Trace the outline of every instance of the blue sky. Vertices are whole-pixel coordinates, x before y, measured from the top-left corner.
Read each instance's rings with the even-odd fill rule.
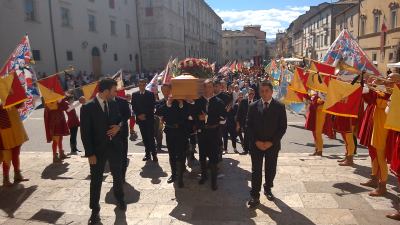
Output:
[[[230,29],[242,29],[243,25],[256,24],[262,25],[262,29],[267,33],[267,38],[273,38],[278,30],[283,30],[287,28],[291,21],[292,21],[308,10],[310,6],[319,4],[326,1],[331,2],[330,0],[322,1],[324,0],[205,0],[217,13],[224,21],[223,28]]]

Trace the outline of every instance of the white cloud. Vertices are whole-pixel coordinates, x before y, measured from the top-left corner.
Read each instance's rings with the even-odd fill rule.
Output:
[[[223,29],[242,30],[244,25],[261,25],[261,29],[267,33],[267,38],[274,38],[278,30],[285,30],[292,21],[309,9],[308,7],[286,7],[286,9],[278,9],[252,10],[216,10],[216,13],[224,20]]]

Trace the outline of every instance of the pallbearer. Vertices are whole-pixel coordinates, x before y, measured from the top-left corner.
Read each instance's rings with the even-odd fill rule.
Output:
[[[195,118],[198,130],[199,148],[201,171],[201,178],[198,184],[204,184],[208,178],[206,158],[208,158],[211,171],[211,186],[212,190],[217,190],[217,165],[220,152],[220,145],[221,137],[219,132],[220,126],[220,122],[225,120],[226,110],[223,101],[214,95],[213,90],[213,83],[211,79],[204,80],[204,95],[195,101]]]
[[[14,184],[23,181],[27,181],[27,179],[24,179],[21,173],[20,166],[20,161],[19,157],[22,144],[28,140],[26,132],[22,122],[20,119],[18,111],[15,106],[5,109],[0,105],[0,146],[1,162],[3,162],[3,186],[10,186],[11,184],[9,175],[9,171],[12,163],[14,170]]]
[[[168,84],[164,84],[162,87],[162,92],[164,96],[164,99],[160,101],[157,110],[156,114],[161,117],[162,121],[164,121],[165,125],[164,131],[166,135],[166,141],[169,154],[169,160],[171,168],[171,176],[167,182],[170,183],[178,181],[178,187],[181,188],[184,186],[183,179],[183,173],[185,169],[185,159],[187,143],[187,130],[185,124],[187,122],[189,115],[189,104],[181,100],[175,100],[170,96],[171,92],[171,86]]]

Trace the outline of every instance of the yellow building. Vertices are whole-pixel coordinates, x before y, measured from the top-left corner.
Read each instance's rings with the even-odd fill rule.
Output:
[[[400,35],[399,19],[398,17],[400,4],[400,0],[362,0],[360,10],[360,18],[359,22],[360,26],[359,35],[359,41],[360,45],[377,67],[382,74],[386,74],[387,68],[387,64],[400,61],[400,43],[399,45]],[[385,35],[383,35],[382,28],[383,23],[387,28]]]

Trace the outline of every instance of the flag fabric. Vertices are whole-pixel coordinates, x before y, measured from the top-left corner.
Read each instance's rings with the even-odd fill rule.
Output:
[[[22,39],[15,49],[11,54],[7,60],[3,68],[0,69],[0,77],[6,76],[12,72],[16,72],[18,76],[19,80],[21,84],[24,88],[27,96],[27,99],[22,106],[18,108],[19,115],[22,121],[26,119],[30,116],[37,106],[41,105],[41,101],[39,91],[35,85],[33,84],[36,80],[36,75],[34,70],[31,65],[34,63],[29,38],[26,34]]]
[[[64,98],[64,92],[61,85],[58,75],[55,75],[38,81],[37,83],[42,97],[43,97],[44,101],[45,104],[57,101]]]
[[[284,97],[283,102],[288,105],[289,104],[298,103],[302,103],[304,100],[304,94],[300,93],[299,93],[295,91],[289,86],[289,88],[287,90],[286,96]]]
[[[0,78],[0,102],[3,107],[4,108],[8,108],[16,105],[26,101],[27,100],[27,96],[24,87],[22,86],[16,73],[15,72],[11,74],[13,75],[8,75],[2,78]]]
[[[382,76],[379,72],[362,49],[357,42],[348,31],[344,29],[330,47],[327,52],[322,61],[335,67],[341,61],[351,67],[355,68],[359,71],[365,71],[366,73],[373,74],[377,76]],[[336,75],[345,76],[353,76],[354,78],[354,73],[344,70],[340,70]]]
[[[155,93],[153,94],[158,94],[158,79],[160,75],[161,74],[155,74],[151,81],[146,85],[145,89],[149,91]]]
[[[306,94],[308,93],[307,82],[309,74],[308,72],[305,73],[304,69],[299,67],[296,67],[294,73],[293,78],[289,87],[289,89],[293,89],[291,90],[301,93]]]
[[[389,108],[389,112],[388,112],[385,124],[385,128],[388,129],[400,132],[400,122],[399,118],[400,112],[400,89],[398,85],[395,85],[393,89],[393,94],[392,92],[391,99]]]
[[[358,117],[362,96],[362,88],[360,84],[353,85],[349,83],[343,81],[337,80],[332,80],[329,85],[328,90],[327,98],[323,107],[323,111],[329,114],[345,117],[351,117],[356,118]]]
[[[123,76],[123,70],[121,69],[115,73],[112,77],[112,79],[116,81],[117,83],[117,90],[120,91],[118,90],[122,90],[124,89]]]
[[[211,68],[213,73],[215,73],[216,66],[216,62],[215,62],[211,64]]]
[[[229,66],[231,67],[229,67],[231,72],[234,73],[237,71],[236,63],[237,65],[236,60]]]
[[[172,63],[170,59],[165,68],[165,69],[161,75],[162,75],[162,84],[170,84],[171,82],[172,76],[173,78],[172,69]]]
[[[95,83],[88,84],[82,87],[81,88],[81,89],[86,100],[88,101],[94,98],[98,92],[98,82],[93,82]]]
[[[328,91],[329,82],[333,79],[330,75],[334,75],[335,71],[335,67],[315,61],[312,61],[311,66],[310,64],[309,74],[306,85],[308,88],[313,90],[318,91],[325,93],[329,92]],[[319,73],[327,74],[325,75],[317,74]]]

